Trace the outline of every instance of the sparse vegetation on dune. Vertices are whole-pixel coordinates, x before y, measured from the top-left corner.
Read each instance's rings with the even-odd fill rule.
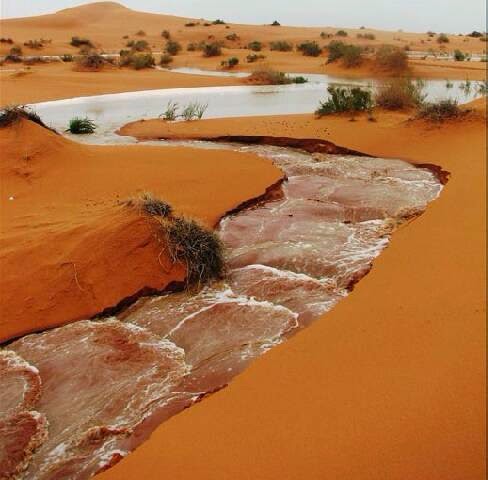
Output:
[[[169,40],[171,37],[171,35],[169,31],[167,30],[163,30],[161,33],[161,35],[164,39]]]
[[[400,110],[420,107],[425,99],[422,82],[415,82],[411,79],[407,78],[403,78],[390,81],[380,87],[375,97],[376,105],[389,110]]]
[[[146,36],[146,35],[145,31],[141,30],[137,31],[135,35],[140,36]]]
[[[325,101],[321,102],[314,114],[319,118],[331,114],[348,112],[351,113],[365,111],[370,111],[373,107],[373,101],[371,92],[358,87],[349,87],[329,86],[328,88],[329,98]]]
[[[371,33],[358,33],[357,36],[358,39],[373,40],[377,39],[375,38],[377,37],[373,34]]]
[[[91,53],[78,57],[76,61],[77,68],[95,71],[99,71],[103,69],[107,62],[105,58],[99,54],[95,52],[91,52]]]
[[[15,105],[11,106],[8,106],[1,110],[0,111],[0,128],[7,127],[17,122],[21,119],[25,119],[33,122],[57,134],[55,130],[45,124],[40,117],[32,108],[22,105]]]
[[[227,23],[223,20],[221,19],[217,19],[212,22],[213,25],[224,25]]]
[[[197,102],[192,102],[184,107],[180,116],[182,117],[184,121],[190,121],[202,119],[204,114],[208,108],[208,104],[205,104]]]
[[[338,30],[335,35],[339,37],[347,37],[348,35],[348,33],[344,30]]]
[[[169,65],[173,62],[173,56],[172,56],[168,54],[163,54],[160,59],[160,65],[164,67],[168,66]]]
[[[221,62],[221,67],[225,69],[231,69],[238,65],[239,63],[239,59],[236,57],[230,57],[230,58]]]
[[[165,47],[165,51],[170,55],[174,56],[178,54],[182,49],[182,47],[180,43],[176,41],[172,40],[168,40],[166,43]]]
[[[275,71],[269,68],[264,69],[256,70],[247,78],[247,82],[252,84],[261,85],[283,85],[297,83],[297,84],[306,83],[307,79],[301,76],[296,77],[292,77],[282,72]]]
[[[60,57],[62,61],[67,63],[69,62],[73,62],[74,60],[74,59],[73,55],[69,54],[63,54],[65,55],[61,55],[61,57]]]
[[[94,133],[97,127],[95,123],[90,119],[86,117],[85,118],[77,117],[73,117],[69,122],[68,128],[65,131],[74,134],[90,134]]]
[[[293,44],[287,41],[281,40],[279,41],[274,41],[270,43],[270,50],[273,51],[289,52],[293,50]]]
[[[357,45],[347,44],[341,41],[333,40],[335,41],[330,42],[327,48],[328,50],[328,58],[327,63],[332,63],[342,59],[343,64],[348,68],[356,67],[362,64],[363,60],[363,49]]]
[[[234,41],[238,41],[240,38],[236,33],[232,33],[225,36],[226,40],[234,42]]]
[[[436,39],[437,43],[442,44],[448,43],[450,42],[449,38],[446,34],[442,33],[440,33]]]
[[[82,38],[75,36],[73,36],[70,43],[72,46],[77,47],[88,46],[86,47],[94,48],[93,44],[90,40],[86,38]]]
[[[455,119],[467,113],[467,111],[461,110],[456,100],[449,99],[445,99],[434,102],[427,102],[422,105],[418,112],[417,117],[423,119],[435,122],[442,122],[446,120]]]
[[[142,52],[150,50],[149,43],[145,40],[136,40],[138,41],[133,40],[129,40],[126,45],[129,48],[133,51],[138,52]]]
[[[274,20],[271,24],[271,26],[281,26],[280,22],[279,22],[276,20]]]
[[[256,40],[249,43],[248,42],[247,48],[255,52],[257,52],[261,51],[263,46],[262,43],[263,42],[257,41]]]
[[[140,202],[141,210],[145,213],[149,215],[159,217],[166,218],[172,215],[173,211],[172,206],[168,203],[158,198],[153,196],[153,194],[149,192],[144,192],[141,196]]]
[[[45,43],[41,40],[29,40],[25,42],[24,41],[24,46],[31,49],[38,50],[42,49],[43,48]]]
[[[213,57],[222,55],[222,46],[220,42],[212,42],[210,43],[206,43],[203,48],[203,56],[208,57]]]
[[[316,41],[307,41],[297,45],[297,50],[301,52],[302,52],[303,55],[308,56],[316,57],[320,55],[322,53],[322,49]]]
[[[375,60],[376,65],[381,69],[395,73],[400,73],[405,72],[408,68],[408,56],[404,49],[395,46],[389,45],[383,45],[376,51]]]
[[[247,63],[254,63],[260,60],[262,60],[266,58],[266,56],[261,54],[257,54],[255,53],[247,56],[246,59]]]
[[[0,37],[0,43],[13,44],[14,42],[12,38],[6,38],[2,37],[1,39]]]
[[[177,102],[169,101],[167,105],[166,109],[160,116],[159,114],[159,118],[164,118],[164,120],[169,121],[174,121],[177,119],[178,115],[177,111],[179,106]]]

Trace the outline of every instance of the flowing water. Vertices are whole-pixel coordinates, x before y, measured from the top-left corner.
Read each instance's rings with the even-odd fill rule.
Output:
[[[421,214],[429,203],[439,195],[442,187],[435,175],[429,170],[398,160],[336,155],[311,154],[286,148],[185,142],[193,146],[252,152],[272,160],[287,175],[287,180],[270,198],[223,219],[217,230],[225,245],[228,272],[224,280],[209,285],[199,292],[182,292],[141,299],[116,318],[94,321],[86,320],[38,334],[28,335],[8,345],[0,354],[0,370],[3,385],[0,394],[0,445],[0,476],[24,471],[18,478],[33,479],[84,479],[115,462],[137,446],[163,421],[226,385],[255,359],[317,319],[350,293],[352,286],[369,272],[374,260],[388,244],[391,234],[398,225]]]

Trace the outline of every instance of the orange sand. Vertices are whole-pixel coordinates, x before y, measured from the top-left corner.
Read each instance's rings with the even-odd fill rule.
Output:
[[[419,122],[405,122],[405,114],[385,114],[375,124],[362,119],[352,124],[347,118],[312,119],[309,115],[215,120],[171,127],[174,135],[195,134],[205,135],[252,134],[327,139],[343,146],[380,156],[403,158],[422,163],[436,163],[453,174],[440,199],[432,204],[424,215],[396,233],[389,248],[377,259],[372,272],[358,284],[353,293],[320,321],[284,345],[272,350],[233,382],[231,386],[163,424],[144,445],[112,469],[101,475],[100,479],[161,479],[161,475],[176,480],[260,479],[443,480],[485,479],[485,386],[485,327],[486,197],[486,141],[484,120],[477,118],[435,126]],[[475,103],[479,111],[485,110],[481,102]]]
[[[181,267],[171,265],[156,237],[156,226],[136,210],[120,205],[120,201],[136,197],[146,191],[166,200],[180,213],[197,218],[210,228],[227,211],[234,208],[244,201],[260,195],[281,177],[280,171],[269,162],[252,155],[224,152],[210,152],[191,149],[138,146],[118,147],[90,146],[81,145],[56,135],[30,122],[22,121],[11,127],[0,129],[2,195],[0,202],[0,301],[2,306],[0,320],[0,340],[25,333],[92,316],[147,288],[162,289],[175,280],[182,280],[185,274]]]

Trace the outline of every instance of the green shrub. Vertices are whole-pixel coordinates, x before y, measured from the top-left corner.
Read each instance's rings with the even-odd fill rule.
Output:
[[[174,262],[181,262],[186,268],[188,285],[200,285],[207,282],[212,279],[218,279],[222,278],[225,270],[224,253],[224,248],[222,243],[218,236],[214,232],[207,230],[193,220],[179,217],[169,221],[165,221],[163,225],[170,258]]]
[[[356,67],[362,64],[363,60],[363,49],[356,45],[345,45],[343,50],[342,61],[345,67],[350,68]]]
[[[343,57],[346,46],[345,42],[334,40],[329,43],[327,47],[328,53],[328,59],[327,63],[332,63]]]
[[[259,60],[265,59],[266,58],[264,55],[260,54],[251,54],[246,57],[247,64],[248,63],[254,63]]]
[[[364,90],[359,87],[350,87],[328,86],[328,92],[330,96],[325,102],[321,102],[315,113],[318,118],[323,116],[335,113],[350,112],[367,111],[372,109],[373,105],[371,92]]]
[[[135,54],[132,59],[131,64],[134,69],[137,70],[148,68],[151,68],[155,66],[155,60],[154,56],[150,53],[145,53],[147,54]]]
[[[297,46],[297,50],[302,52],[304,56],[310,56],[315,57],[319,56],[322,52],[322,48],[320,47],[316,41],[309,41],[301,43]]]
[[[454,60],[457,61],[463,61],[466,59],[466,55],[461,51],[458,49],[457,48],[454,52]]]
[[[270,43],[270,50],[274,51],[289,52],[293,50],[293,46],[294,45],[289,42],[285,41],[274,41]]]
[[[203,56],[207,57],[211,57],[220,56],[222,53],[222,48],[220,43],[218,42],[213,42],[211,43],[206,43],[203,48]]]
[[[439,34],[436,41],[440,44],[447,43],[450,41],[447,35],[443,33]]]
[[[142,52],[146,51],[151,49],[150,48],[148,42],[145,40],[138,40],[136,41],[132,40],[128,42],[127,43],[127,47],[131,48],[133,51],[138,52]]]
[[[459,118],[463,113],[461,109],[460,109],[456,100],[446,99],[435,102],[430,102],[423,104],[418,113],[418,118],[424,119],[437,122],[441,122],[445,120]]]
[[[187,51],[192,52],[197,50],[197,45],[195,43],[191,42],[187,45]]]
[[[82,68],[93,70],[101,70],[107,64],[106,59],[102,56],[96,53],[90,53],[86,55],[83,55],[76,60],[77,65]]]
[[[86,117],[85,118],[76,117],[74,118],[70,119],[68,129],[65,131],[74,134],[90,134],[94,133],[97,127],[95,123],[90,119]]]
[[[178,54],[182,49],[182,47],[180,43],[176,41],[172,40],[168,40],[166,43],[165,50],[168,54],[174,56]]]
[[[94,46],[92,42],[89,39],[77,37],[78,36],[73,36],[75,37],[72,37],[70,44],[75,47],[88,46],[86,47],[94,48]]]
[[[297,76],[295,77],[290,77],[292,82],[293,83],[297,84],[301,84],[308,83],[308,79],[302,76]]]
[[[389,45],[383,45],[377,50],[376,55],[375,61],[378,67],[382,69],[398,73],[407,70],[408,66],[408,56],[406,52],[402,49],[395,46]]]
[[[230,57],[230,58],[221,62],[222,69],[223,68],[227,69],[231,69],[233,68],[239,64],[239,59],[236,57]]]
[[[262,43],[259,41],[253,41],[248,44],[248,49],[249,49],[255,52],[258,52],[262,50]]]
[[[165,112],[164,112],[158,117],[163,117],[165,120],[170,121],[174,121],[177,119],[178,115],[177,113],[179,105],[175,102],[169,101],[166,108]]]
[[[173,62],[173,58],[171,55],[167,54],[163,54],[160,59],[160,65],[164,67],[165,66],[167,66]]]
[[[417,107],[421,105],[425,99],[425,95],[423,93],[423,85],[418,82],[416,83],[409,79],[404,78],[393,80],[380,87],[375,99],[378,106],[390,110],[399,110]]]
[[[261,69],[253,72],[248,78],[248,82],[261,85],[283,85],[295,83],[306,83],[308,80],[301,76],[297,77],[292,77],[282,72],[278,72],[271,69]]]
[[[8,106],[0,111],[0,129],[11,125],[17,122],[21,119],[25,119],[33,122],[40,126],[53,132],[57,134],[55,130],[49,127],[42,121],[40,117],[32,108],[24,106],[18,105]]]
[[[337,31],[335,35],[339,37],[347,37],[348,35],[348,33],[344,30],[341,30]]]
[[[161,35],[164,39],[169,40],[171,37],[171,35],[169,31],[167,30],[163,30],[161,33]]]
[[[193,102],[184,107],[181,116],[185,121],[190,121],[202,118],[204,114],[208,107],[208,104],[202,104],[197,102]]]

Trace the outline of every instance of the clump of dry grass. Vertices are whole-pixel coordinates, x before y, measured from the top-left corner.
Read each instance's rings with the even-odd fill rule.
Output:
[[[464,115],[469,112],[461,110],[456,100],[446,99],[435,102],[428,102],[423,104],[416,117],[423,119],[436,122],[442,122],[446,120],[456,119]]]
[[[402,78],[393,80],[381,86],[375,98],[376,104],[381,107],[390,110],[399,110],[419,107],[425,99],[425,95],[423,93],[423,86],[421,82],[415,82],[408,78]]]
[[[171,216],[173,212],[172,206],[166,202],[153,196],[150,192],[145,192],[141,197],[140,205],[143,212],[149,215],[154,216],[161,217],[165,218]]]
[[[389,71],[395,73],[400,73],[406,71],[408,68],[408,56],[405,50],[391,45],[383,45],[377,50],[376,54],[375,63],[380,69]]]
[[[43,122],[38,114],[33,110],[28,107],[22,105],[6,106],[4,109],[0,111],[0,128],[7,127],[17,122],[22,118],[33,122],[55,133],[57,133],[55,130],[49,127]]]

